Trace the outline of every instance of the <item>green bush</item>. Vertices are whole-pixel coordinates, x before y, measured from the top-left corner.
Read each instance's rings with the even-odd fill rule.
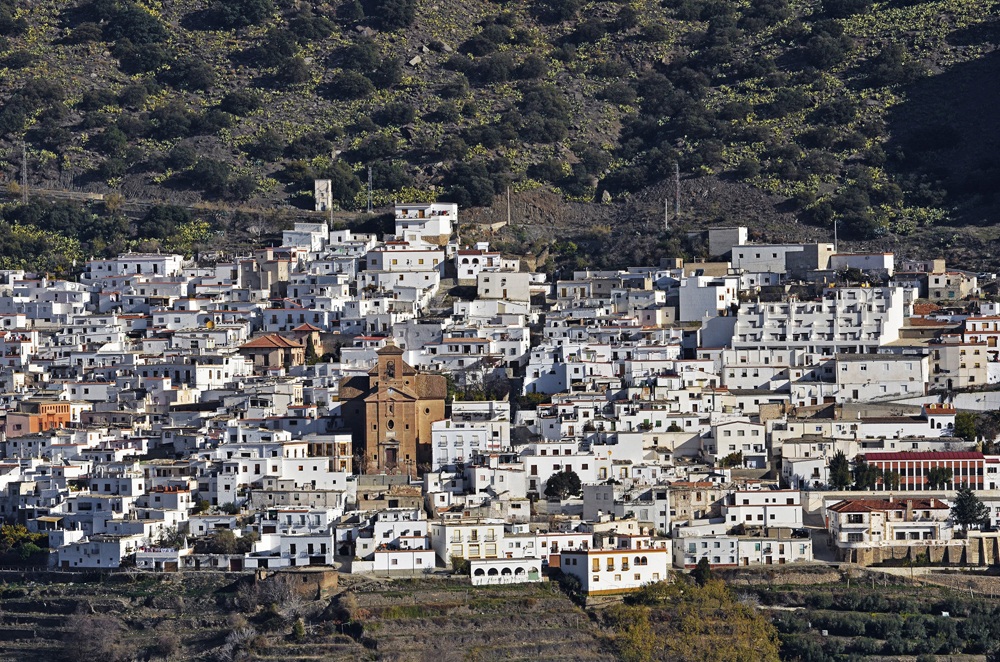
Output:
[[[98,24],[91,22],[84,22],[73,29],[66,41],[71,44],[81,44],[101,41],[103,37],[102,29]]]
[[[749,179],[755,177],[760,173],[761,169],[760,162],[752,158],[748,158],[740,161],[734,171],[737,177],[741,179]]]
[[[528,79],[536,79],[544,77],[548,71],[548,65],[544,59],[536,55],[532,54],[526,57],[516,69],[516,77],[523,80]]]
[[[374,92],[375,88],[371,80],[361,74],[351,71],[343,71],[334,76],[330,87],[331,95],[335,98],[349,100],[365,98]]]
[[[616,104],[629,105],[634,103],[637,96],[635,91],[630,85],[621,82],[617,82],[604,87],[599,93],[598,97]]]
[[[372,15],[376,17],[381,30],[392,31],[398,30],[411,26],[415,19],[416,0],[375,0],[376,11]]]
[[[164,71],[161,75],[164,82],[178,89],[194,91],[204,91],[209,89],[215,84],[216,74],[213,68],[201,58],[189,56],[179,58],[173,62],[168,70]]]
[[[224,27],[232,29],[245,27],[262,23],[274,13],[274,7],[270,0],[217,0],[214,8],[216,17],[219,23]]]
[[[288,85],[296,85],[305,83],[310,80],[310,75],[309,68],[302,56],[296,56],[287,59],[280,64],[278,70],[276,77],[277,81],[281,84]]]
[[[243,116],[247,115],[261,108],[262,104],[261,100],[255,93],[244,90],[237,90],[228,94],[219,102],[219,108],[234,115]]]
[[[309,132],[295,139],[289,144],[285,150],[285,155],[290,158],[295,159],[311,159],[321,155],[327,155],[331,154],[334,148],[333,143],[326,138],[324,134],[317,132]]]
[[[251,147],[250,152],[253,156],[264,161],[271,162],[278,160],[282,155],[285,149],[285,142],[282,136],[276,131],[272,129],[268,129],[258,137]]]
[[[409,104],[402,102],[394,102],[385,105],[378,111],[374,114],[373,118],[377,124],[384,126],[401,126],[411,123],[415,118],[415,109]]]

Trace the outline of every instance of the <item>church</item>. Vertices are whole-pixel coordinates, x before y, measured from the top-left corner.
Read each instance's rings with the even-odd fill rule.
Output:
[[[377,351],[378,363],[367,375],[344,378],[340,383],[339,390],[342,414],[352,431],[358,461],[356,471],[367,474],[390,473],[413,475],[421,474],[431,461],[431,423],[445,418],[447,383],[444,375],[422,374],[402,360],[403,350],[391,343]]]

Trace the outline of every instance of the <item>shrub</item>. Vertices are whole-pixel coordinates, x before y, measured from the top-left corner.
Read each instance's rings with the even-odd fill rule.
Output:
[[[844,34],[838,38],[822,34],[818,34],[810,38],[805,47],[804,56],[809,63],[821,70],[825,70],[835,66],[843,61],[848,53],[853,49],[853,41]]]
[[[442,159],[449,160],[459,160],[464,159],[468,151],[468,146],[464,140],[460,137],[452,136],[441,141],[438,151]]]
[[[565,176],[564,170],[565,162],[557,159],[546,159],[544,161],[534,164],[527,169],[528,176],[534,179],[551,182],[557,182]]]
[[[546,22],[555,23],[574,19],[579,11],[582,3],[578,0],[544,0],[532,5],[532,10],[538,18]]]
[[[630,69],[623,63],[616,60],[605,60],[594,63],[590,68],[589,75],[593,77],[610,78],[621,78],[628,75]]]
[[[359,99],[369,96],[375,89],[373,82],[363,75],[352,71],[343,71],[334,76],[330,88],[332,96],[336,98],[348,100]]]
[[[568,39],[577,44],[588,43],[592,43],[600,40],[607,34],[608,28],[607,24],[602,21],[594,19],[590,19],[580,24],[573,33],[568,36]]]
[[[400,165],[383,162],[376,162],[372,167],[372,179],[374,188],[389,190],[398,190],[412,185],[413,181],[412,177],[404,171]]]
[[[148,73],[158,69],[170,61],[172,53],[169,49],[158,44],[134,44],[130,39],[122,39],[117,41],[112,49],[112,53],[119,61],[119,65],[123,72],[130,74]]]
[[[215,84],[216,74],[212,67],[200,58],[192,56],[179,58],[172,63],[169,69],[163,72],[162,77],[165,82],[178,89],[203,91],[209,89]]]
[[[817,124],[823,124],[842,125],[850,122],[857,116],[857,108],[851,100],[844,98],[837,98],[817,108],[810,117],[810,121]]]
[[[275,11],[271,0],[217,0],[214,8],[216,17],[220,24],[227,28],[239,28],[258,24],[266,20]]]
[[[497,50],[497,44],[480,34],[472,37],[464,42],[460,47],[461,51],[470,55],[480,57],[493,53]]]
[[[922,75],[926,71],[922,65],[909,59],[903,46],[896,44],[890,44],[884,48],[872,62],[867,81],[872,86],[882,86],[906,84],[912,82]]]
[[[260,98],[254,93],[244,90],[237,90],[226,95],[219,103],[219,108],[234,115],[243,116],[260,109],[262,105]]]
[[[258,137],[251,147],[250,152],[252,155],[264,161],[270,162],[278,160],[284,151],[285,145],[284,140],[281,135],[272,129],[268,129]]]
[[[768,117],[777,118],[805,109],[810,105],[811,101],[809,96],[801,90],[789,88],[783,88],[776,91],[773,100],[766,105],[763,110]]]
[[[382,30],[393,31],[408,27],[415,21],[416,0],[377,0],[375,15]]]
[[[752,158],[748,158],[741,161],[737,166],[734,172],[741,179],[748,179],[756,176],[760,173],[761,167],[759,161]]]
[[[158,88],[159,86],[153,83],[136,82],[126,86],[119,95],[118,100],[121,105],[128,107],[138,108],[144,105],[151,91],[149,87]]]
[[[400,59],[395,57],[384,58],[377,68],[371,75],[371,80],[378,89],[388,89],[399,83],[402,79],[402,68]]]
[[[540,78],[546,75],[548,71],[548,66],[545,60],[537,55],[531,54],[526,57],[518,67],[516,71],[517,78],[522,79],[535,79]]]
[[[291,33],[295,35],[296,39],[301,42],[306,42],[324,39],[330,36],[336,26],[332,21],[324,16],[315,15],[307,9],[302,11],[289,20],[289,29]]]
[[[634,9],[630,5],[626,5],[619,10],[611,26],[616,31],[624,31],[634,27],[638,24],[639,12]]]
[[[304,83],[310,81],[310,75],[308,66],[305,61],[301,56],[296,56],[287,59],[280,64],[276,77],[279,82],[288,85],[295,85]]]
[[[365,16],[362,4],[357,0],[351,0],[340,5],[337,9],[337,17],[342,20],[349,23],[357,23],[363,20]]]
[[[0,59],[0,66],[11,69],[22,69],[30,66],[36,62],[38,57],[26,51],[16,51]]]
[[[279,65],[287,59],[294,56],[298,50],[296,40],[293,34],[285,30],[271,30],[266,36],[262,45],[254,50],[254,58],[261,67],[274,67]]]
[[[447,99],[461,97],[468,93],[469,87],[468,81],[464,75],[458,74],[453,81],[444,84],[439,92],[440,96]]]
[[[394,102],[385,105],[380,110],[375,113],[373,118],[377,124],[384,126],[399,126],[411,123],[415,118],[416,113],[414,109],[411,105],[401,102]]]
[[[376,134],[364,140],[350,155],[353,160],[363,162],[372,162],[395,154],[398,148],[396,139],[383,134]]]
[[[100,152],[106,155],[113,156],[119,156],[123,154],[128,145],[128,140],[124,133],[114,125],[92,139],[91,144]]]
[[[311,159],[317,156],[331,154],[334,148],[333,143],[326,139],[323,134],[316,132],[309,132],[295,139],[286,147],[285,152],[286,156],[293,159]]]
[[[202,190],[212,193],[222,193],[228,181],[232,167],[227,163],[212,159],[201,159],[193,167],[190,174],[192,182]]]
[[[829,16],[836,18],[846,18],[859,13],[864,13],[868,11],[872,4],[872,0],[823,0],[823,11]]]
[[[77,26],[71,33],[66,42],[72,44],[81,44],[101,41],[103,36],[101,28],[98,24],[91,22],[84,22]]]
[[[110,0],[95,3],[99,16],[104,19],[103,28],[105,39],[111,41],[127,40],[136,45],[143,45],[154,44],[166,41],[168,34],[160,19],[154,16],[144,8],[131,2],[116,2]]]
[[[363,38],[344,49],[342,58],[343,60],[343,68],[364,73],[372,71],[377,67],[381,61],[377,45],[371,39]]]
[[[510,79],[514,66],[512,58],[508,53],[501,53],[484,58],[478,61],[473,68],[473,76],[478,79],[486,83],[493,83],[504,82]]]
[[[193,146],[181,144],[173,148],[168,155],[167,162],[172,169],[177,170],[182,170],[192,166],[197,162],[198,152]]]
[[[216,108],[209,108],[193,119],[191,131],[192,135],[210,135],[216,133],[222,129],[229,128],[233,125],[233,117],[227,113]]]
[[[174,205],[156,205],[151,207],[144,217],[137,224],[137,229],[140,236],[155,239],[164,239],[174,235],[177,226],[191,222],[190,212],[185,208]]]
[[[641,31],[643,39],[652,43],[656,43],[666,41],[670,36],[670,31],[665,25],[657,23],[644,26]]]
[[[117,100],[114,94],[109,90],[102,89],[100,90],[88,90],[83,93],[81,99],[77,105],[78,109],[85,111],[91,111],[98,110],[106,106],[114,105]]]
[[[243,201],[248,200],[253,194],[256,189],[256,183],[253,177],[246,175],[243,175],[227,180],[223,189],[223,194],[227,199]]]
[[[174,102],[164,106],[158,107],[149,114],[153,124],[153,134],[161,139],[183,138],[190,135],[195,115],[191,113],[179,102]]]
[[[634,103],[637,95],[634,89],[625,83],[617,82],[609,85],[604,88],[598,93],[600,98],[616,104],[629,105]]]

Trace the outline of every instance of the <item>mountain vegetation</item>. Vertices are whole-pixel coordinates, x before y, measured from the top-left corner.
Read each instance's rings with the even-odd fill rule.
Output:
[[[861,239],[906,235],[936,224],[990,222],[995,216],[992,184],[1000,170],[992,155],[995,128],[976,121],[998,94],[996,45],[1000,37],[996,0],[638,0],[634,2],[370,0],[326,3],[283,0],[138,2],[134,0],[37,1],[29,7],[5,0],[0,11],[1,118],[3,170],[16,189],[24,139],[32,185],[114,192],[136,200],[259,206],[287,202],[311,209],[313,178],[331,178],[335,199],[345,210],[364,207],[369,167],[377,203],[443,197],[469,206],[487,206],[508,190],[549,189],[572,201],[618,200],[666,182],[678,163],[682,176],[752,186],[784,197],[801,222],[828,230],[838,223],[842,237]],[[113,217],[89,236],[58,225],[50,212],[25,225],[106,250],[122,235]],[[42,234],[23,241],[57,242]]]

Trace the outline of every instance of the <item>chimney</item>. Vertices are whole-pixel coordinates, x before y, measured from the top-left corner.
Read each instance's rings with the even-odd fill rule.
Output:
[[[906,521],[913,521],[913,500],[907,500],[906,505]]]

